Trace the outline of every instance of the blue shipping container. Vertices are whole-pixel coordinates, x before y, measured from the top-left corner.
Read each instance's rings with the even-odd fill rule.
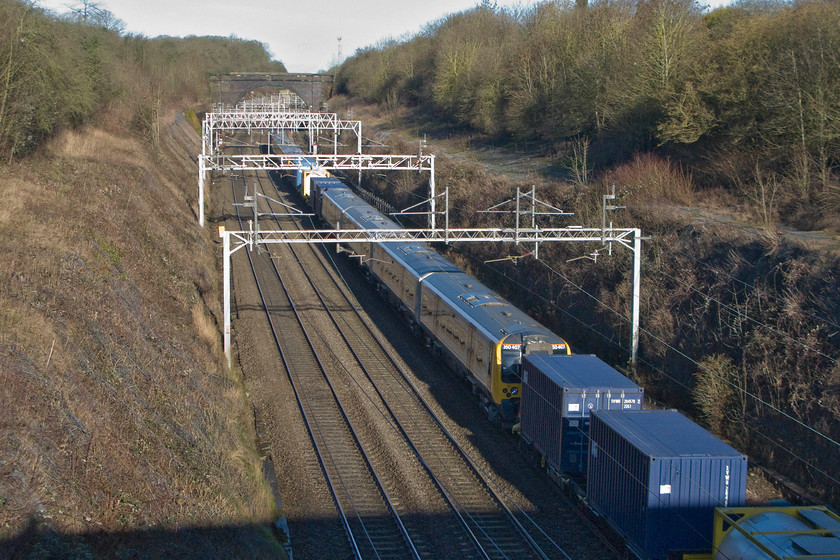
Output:
[[[643,389],[594,355],[532,355],[523,358],[523,379],[520,415],[520,431],[523,437],[544,456],[547,464],[558,471],[576,474],[585,473],[588,453],[589,414],[594,410],[641,410],[643,402]]]
[[[590,505],[599,513],[625,538],[629,547],[643,559],[666,559],[669,550],[709,550],[712,546],[714,508],[745,505],[747,457],[674,410],[628,412],[596,411],[591,415],[587,494]]]

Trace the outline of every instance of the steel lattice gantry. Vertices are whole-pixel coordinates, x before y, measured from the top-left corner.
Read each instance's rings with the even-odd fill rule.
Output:
[[[311,163],[320,168],[328,170],[389,170],[434,171],[434,156],[375,154],[315,154],[285,155],[281,154],[257,155],[245,154],[247,155],[230,155],[200,156],[200,162],[204,163],[205,169],[225,172],[234,171],[249,171],[264,170],[271,171],[296,170]]]
[[[486,242],[533,243],[537,246],[544,242],[580,242],[617,243],[634,252],[631,326],[631,361],[635,365],[638,351],[639,333],[641,255],[641,230],[637,228],[597,228],[567,227],[563,228],[485,228],[362,230],[329,229],[317,230],[269,230],[229,231],[219,228],[220,235],[223,239],[224,307],[224,345],[229,367],[231,358],[230,351],[231,334],[230,313],[230,256],[244,246],[252,250],[258,245],[283,244],[335,244],[354,241],[389,242],[412,241],[437,242]]]
[[[256,171],[260,170],[275,171],[300,169],[305,164],[314,163],[317,167],[327,170],[393,170],[430,172],[429,186],[431,195],[430,202],[430,226],[434,229],[436,208],[435,189],[435,155],[350,154],[279,155],[199,155],[199,223],[203,228],[204,222],[204,211],[203,213],[205,173],[209,170],[226,172],[235,171]]]
[[[431,196],[431,227],[435,227],[435,155],[351,154],[324,154],[280,155],[249,154],[241,155],[207,154],[198,155],[199,171],[199,225],[204,226],[204,187],[207,171],[251,171],[266,170],[270,171],[293,170],[312,164],[326,170],[394,170],[430,172],[429,184]],[[231,117],[231,125],[244,122]],[[281,122],[281,119],[267,119],[266,123]],[[282,124],[288,124],[296,121],[282,121]]]
[[[203,125],[203,138],[202,155],[215,155],[219,153],[219,136],[221,131],[284,130],[307,130],[312,138],[322,131],[332,131],[337,138],[340,131],[348,130],[355,133],[357,141],[357,154],[362,152],[362,128],[361,121],[355,121],[339,119],[337,114],[333,113],[258,111],[247,111],[236,110],[206,113]]]
[[[307,109],[305,101],[296,94],[292,92],[282,93],[248,99],[239,102],[234,110],[263,112],[267,111],[280,112],[285,112],[298,110],[303,111]],[[214,106],[214,112],[221,112],[226,109],[217,110]]]
[[[204,188],[207,172],[215,170],[223,171],[248,169],[253,170],[265,169],[269,170],[290,168],[273,166],[270,158],[266,156],[259,160],[260,156],[246,156],[252,158],[238,165],[227,159],[227,164],[219,162],[222,131],[283,130],[304,130],[308,132],[310,140],[310,153],[318,150],[313,141],[322,131],[331,131],[333,135],[333,155],[337,157],[339,132],[347,130],[355,133],[357,141],[357,153],[362,154],[362,128],[361,121],[341,120],[336,113],[255,111],[232,110],[207,113],[202,126],[202,153],[199,157],[199,225],[204,227]],[[328,169],[351,169],[362,170],[368,168],[362,161],[351,167],[324,167]],[[382,167],[370,167],[374,169],[382,169]],[[399,169],[417,169],[402,167]],[[223,156],[229,158],[235,156]]]
[[[435,226],[434,216],[435,208],[435,155],[415,155],[325,154],[305,155],[199,155],[199,225],[204,227],[204,188],[206,173],[211,170],[226,172],[233,171],[253,171],[262,170],[275,171],[300,169],[305,163],[314,162],[318,167],[328,170],[387,170],[430,171],[429,185],[432,196],[430,200],[431,208],[431,227]]]

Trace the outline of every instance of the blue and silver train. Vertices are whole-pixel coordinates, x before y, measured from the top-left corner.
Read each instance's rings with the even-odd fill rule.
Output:
[[[316,160],[310,157],[294,158],[301,163],[295,174],[295,187],[306,200],[311,196],[311,179],[314,177],[329,177],[330,173],[324,169],[318,166]],[[305,154],[301,148],[290,140],[283,131],[269,133],[268,154],[276,154],[281,160],[283,155],[290,156],[304,156]]]

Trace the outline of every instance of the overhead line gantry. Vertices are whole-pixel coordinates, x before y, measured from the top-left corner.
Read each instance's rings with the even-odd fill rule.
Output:
[[[484,212],[516,214],[515,228],[449,228],[448,189],[443,193],[435,195],[434,156],[422,154],[422,143],[417,155],[362,154],[361,121],[342,121],[335,113],[324,113],[224,110],[210,113],[205,117],[202,153],[199,157],[199,223],[204,226],[203,200],[206,171],[270,171],[297,170],[311,166],[327,170],[402,170],[430,172],[430,198],[399,214],[424,214],[428,216],[429,228],[386,230],[262,230],[258,227],[257,196],[252,197],[254,217],[249,231],[226,231],[220,228],[224,249],[224,337],[225,351],[230,366],[230,256],[245,246],[252,250],[259,245],[282,244],[339,244],[353,241],[388,242],[420,241],[427,242],[500,242],[533,244],[536,259],[541,242],[599,242],[611,251],[613,242],[633,251],[633,270],[631,328],[631,363],[635,365],[638,351],[642,230],[638,228],[614,228],[611,221],[607,227],[606,213],[623,207],[607,204],[615,198],[615,193],[603,196],[602,228],[585,228],[579,225],[560,228],[540,228],[536,223],[537,216],[569,215],[536,199],[534,189],[529,193],[517,192],[516,198],[497,205]],[[221,133],[225,130],[269,130],[308,130],[311,154],[253,154],[237,155],[221,153]],[[333,154],[317,154],[312,141],[322,129],[333,130],[335,140]],[[337,138],[340,130],[350,130],[356,133],[358,144],[356,154],[338,154]],[[444,198],[444,228],[438,228],[436,222],[436,203],[439,198]],[[530,215],[530,227],[520,227],[522,215]],[[428,204],[429,212],[413,212],[412,208]]]
[[[357,141],[357,155],[362,153],[362,128],[361,121],[342,120],[334,113],[291,111],[248,111],[240,110],[220,110],[207,113],[202,126],[202,153],[198,156],[199,170],[199,224],[204,227],[204,185],[209,171],[254,170],[272,170],[279,169],[270,162],[272,156],[265,156],[260,160],[250,159],[238,165],[229,161],[227,165],[220,163],[223,148],[222,133],[226,131],[275,131],[288,130],[299,131],[304,130],[308,132],[310,153],[318,150],[314,141],[322,132],[329,131],[333,132],[333,156],[338,154],[338,137],[341,132],[347,130],[355,133]],[[368,168],[361,161],[351,169],[361,170]],[[330,167],[326,169],[349,169],[346,167]]]

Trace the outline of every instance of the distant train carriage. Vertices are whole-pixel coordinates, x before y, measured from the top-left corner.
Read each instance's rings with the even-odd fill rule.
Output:
[[[294,158],[301,163],[295,174],[295,187],[303,197],[308,199],[311,195],[312,191],[312,186],[311,182],[313,178],[324,177],[331,177],[330,173],[326,170],[318,166],[314,158],[304,157],[306,158]],[[282,158],[283,155],[292,156],[303,156],[304,154],[300,147],[290,141],[285,133],[281,132],[277,133],[269,133],[269,153],[276,154]]]
[[[339,217],[341,213],[339,209],[334,210],[329,207],[325,209],[322,202],[326,199],[319,194],[328,189],[340,189],[349,197],[357,196],[339,179],[335,177],[314,177],[312,180],[312,197],[309,201],[315,213],[319,216],[333,228],[342,219]],[[324,215],[324,211],[329,212],[329,216]]]
[[[417,320],[420,315],[420,284],[434,274],[448,274],[461,272],[458,267],[443,257],[424,243],[404,241],[372,244],[371,257],[367,262],[372,273],[386,289],[390,300],[408,319],[415,334],[420,334],[422,329]]]
[[[333,178],[312,177],[312,184],[314,188],[312,205],[316,213],[334,229],[400,229],[400,225],[381,214],[337,179]],[[373,243],[368,241],[356,241],[343,244],[357,255],[365,257],[361,259],[363,266],[369,261]]]

